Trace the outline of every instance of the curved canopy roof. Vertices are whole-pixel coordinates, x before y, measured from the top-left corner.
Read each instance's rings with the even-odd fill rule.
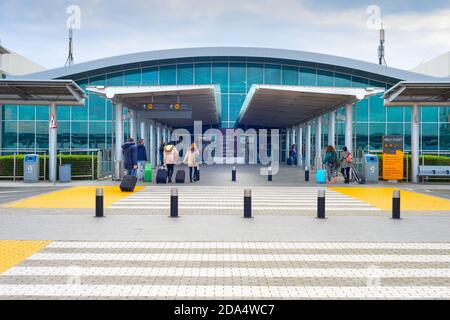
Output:
[[[353,70],[390,78],[398,80],[417,81],[424,81],[435,80],[439,78],[436,78],[398,69],[358,60],[329,55],[309,52],[280,49],[241,47],[204,47],[198,48],[175,49],[145,52],[123,55],[82,63],[70,66],[27,75],[26,78],[31,79],[55,79],[71,77],[77,75],[81,75],[92,71],[118,67],[133,64],[137,66],[146,62],[153,61],[176,59],[207,57],[244,57],[288,60],[323,65],[329,65],[336,69]]]

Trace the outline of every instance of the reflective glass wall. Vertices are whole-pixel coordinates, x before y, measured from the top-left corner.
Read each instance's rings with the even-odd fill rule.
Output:
[[[342,87],[379,87],[387,89],[397,82],[393,80],[384,82],[347,73],[336,68],[324,66],[318,67],[314,65],[301,62],[262,58],[224,57],[181,59],[143,63],[130,67],[121,67],[120,71],[93,72],[81,78],[73,78],[83,89],[88,85],[120,86],[125,85],[169,85],[218,84],[221,88],[221,127],[226,128],[234,127],[242,105],[248,92],[253,84],[271,84]],[[85,107],[58,107],[58,147],[64,149],[110,148],[112,144],[114,106],[102,98],[89,93]],[[389,134],[402,134],[405,138],[406,150],[410,148],[410,132],[411,112],[409,107],[401,108],[384,108],[380,95],[358,103],[354,110],[355,126],[355,144],[357,148],[367,151],[381,150],[382,135]],[[2,149],[35,148],[48,148],[48,109],[42,107],[26,106],[4,106],[2,112]],[[426,151],[441,152],[450,151],[450,107],[448,108],[422,108],[421,141],[421,149]],[[344,144],[344,130],[345,110],[337,111],[336,130],[338,145]],[[326,123],[323,127],[323,141],[327,141],[327,128]],[[125,124],[125,136],[129,135],[129,123]]]

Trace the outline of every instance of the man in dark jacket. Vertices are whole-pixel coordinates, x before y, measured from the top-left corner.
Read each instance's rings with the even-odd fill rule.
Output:
[[[137,149],[133,138],[129,138],[127,143],[126,143],[122,146],[123,154],[124,168],[128,171],[128,175],[136,175],[136,171],[138,167],[137,164]]]
[[[146,164],[147,160],[148,162],[147,155],[147,151],[145,145],[145,140],[141,139],[138,144],[136,148],[137,150],[137,154],[138,174],[138,179],[142,181],[143,179],[144,181],[144,172]]]

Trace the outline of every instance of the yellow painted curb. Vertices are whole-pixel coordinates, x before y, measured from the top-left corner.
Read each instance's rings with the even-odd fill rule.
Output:
[[[50,244],[52,241],[12,241],[6,240],[4,241],[0,240],[0,274],[15,266],[19,264],[25,260],[32,255],[40,251]]]
[[[335,191],[354,198],[365,202],[382,210],[389,211],[392,209],[392,196],[394,191],[400,189],[392,188],[356,188],[332,187],[331,190]],[[433,196],[418,193],[404,190],[401,190],[401,209],[407,211],[450,211],[450,200]]]
[[[100,188],[104,190],[105,207],[112,205],[118,201],[131,195],[131,193],[124,193],[120,191],[119,187],[115,186],[105,186],[101,187],[91,186],[81,186],[62,190],[34,197],[22,200],[6,205],[7,208],[41,209],[91,209],[95,208],[95,199],[96,189]],[[136,187],[136,192],[142,190],[144,187]]]

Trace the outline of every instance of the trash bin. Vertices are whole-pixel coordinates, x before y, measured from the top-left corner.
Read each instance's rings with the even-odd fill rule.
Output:
[[[62,182],[71,182],[72,180],[72,165],[70,164],[64,164],[66,165],[61,165],[59,168],[59,181]]]
[[[364,171],[365,175],[366,183],[378,183],[379,181],[379,165],[378,156],[376,155],[365,155],[364,160]]]
[[[39,180],[39,174],[40,168],[39,159],[38,155],[34,154],[35,155],[25,155],[24,160],[24,182],[27,183],[37,183]]]

